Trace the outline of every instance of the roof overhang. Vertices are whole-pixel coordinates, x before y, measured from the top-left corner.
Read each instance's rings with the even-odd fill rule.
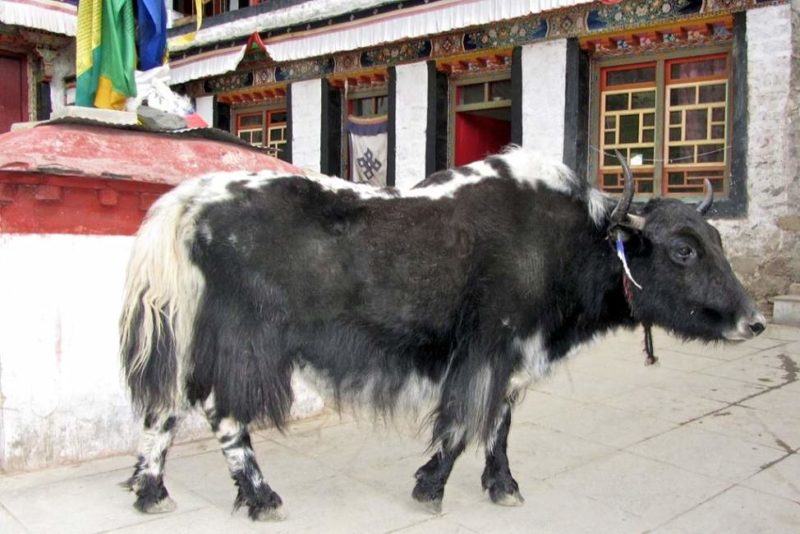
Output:
[[[276,61],[289,61],[375,46],[384,43],[416,38],[528,15],[590,2],[590,0],[442,0],[436,2],[334,26],[274,37],[265,41],[269,55]]]
[[[235,70],[244,55],[248,45],[240,45],[232,47],[204,52],[200,54],[176,60],[170,62],[170,84],[174,85],[184,83],[192,80],[221,74]]]
[[[411,6],[386,11],[364,18],[358,18],[339,24],[322,25],[308,30],[281,34],[264,40],[270,58],[277,62],[291,61],[380,45],[384,43],[416,38],[567,7],[591,2],[591,0],[438,0]],[[170,40],[170,51],[175,52],[185,49],[243,37],[254,32],[264,32],[273,28],[290,26],[298,15],[304,14],[308,18],[314,5],[321,4],[313,1],[285,9],[264,13],[203,29],[197,32],[191,42],[187,43],[179,36]],[[350,10],[372,3],[376,5],[382,2],[362,0],[354,3]]]
[[[0,22],[12,26],[20,26],[70,36],[75,36],[77,27],[77,7],[64,2],[49,0],[0,0]]]

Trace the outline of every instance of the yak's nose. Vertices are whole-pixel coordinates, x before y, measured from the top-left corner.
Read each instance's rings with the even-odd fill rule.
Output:
[[[754,336],[760,335],[766,328],[766,320],[762,313],[756,313],[750,320],[748,325],[750,330]]]
[[[726,339],[734,341],[740,341],[752,338],[762,333],[766,328],[766,318],[759,312],[754,310],[745,316],[742,316],[737,322],[735,328],[728,331],[723,334]]]

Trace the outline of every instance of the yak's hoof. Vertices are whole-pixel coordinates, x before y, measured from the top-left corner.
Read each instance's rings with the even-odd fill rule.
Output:
[[[157,502],[144,505],[139,508],[141,512],[148,514],[158,514],[172,512],[176,510],[177,506],[174,500],[167,496]]]
[[[443,495],[438,492],[433,492],[428,489],[423,488],[417,485],[412,492],[412,496],[415,500],[423,505],[424,509],[435,515],[441,514],[442,510],[442,505]]]
[[[437,500],[423,501],[419,501],[423,509],[433,515],[440,515],[442,512],[442,499],[435,499]]]
[[[498,505],[511,507],[516,506],[520,506],[526,501],[518,490],[508,493],[501,491],[496,491],[495,488],[490,488],[489,492],[492,502]]]
[[[275,507],[267,507],[252,511],[250,515],[254,521],[284,521],[287,517],[287,513],[281,504]]]

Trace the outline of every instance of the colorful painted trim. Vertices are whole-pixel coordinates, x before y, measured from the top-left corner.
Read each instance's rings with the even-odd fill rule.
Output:
[[[229,91],[280,82],[287,82],[322,77],[333,74],[356,73],[361,70],[432,59],[446,58],[471,52],[518,46],[549,39],[558,39],[608,34],[621,31],[706,18],[742,11],[766,5],[784,4],[788,0],[625,0],[615,5],[594,3],[503,21],[477,28],[425,38],[392,43],[360,51],[351,51],[276,65],[259,50],[245,56],[236,73],[201,80],[187,84],[186,90],[194,96]]]

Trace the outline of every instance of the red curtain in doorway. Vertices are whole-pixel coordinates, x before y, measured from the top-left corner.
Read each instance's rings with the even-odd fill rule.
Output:
[[[511,142],[511,122],[467,112],[456,113],[455,149],[454,166],[461,166],[484,158],[488,155],[497,153],[505,146]]]

